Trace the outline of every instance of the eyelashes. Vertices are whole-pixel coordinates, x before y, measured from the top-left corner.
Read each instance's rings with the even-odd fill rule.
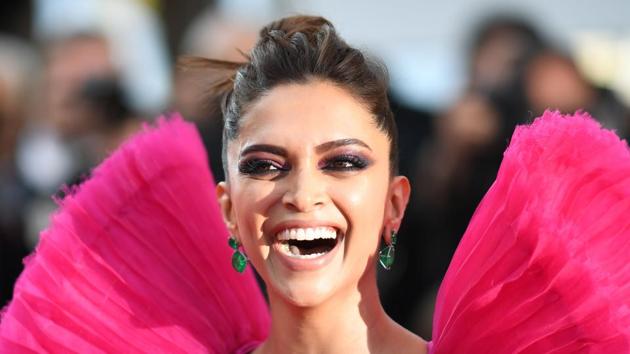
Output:
[[[290,171],[291,167],[288,163],[281,163],[271,159],[265,159],[252,157],[244,160],[240,162],[238,168],[240,173],[244,175],[264,177],[262,176],[276,176]],[[340,154],[324,159],[318,164],[318,168],[324,171],[333,173],[338,172],[357,171],[365,169],[371,165],[371,160],[363,157],[352,154]]]
[[[362,157],[356,155],[348,154],[343,154],[341,155],[337,155],[330,158],[326,159],[320,164],[320,168],[331,171],[349,171],[360,170],[364,169],[370,165],[370,161]]]
[[[248,175],[259,176],[271,174],[275,174],[280,172],[284,172],[288,171],[288,167],[281,164],[275,161],[269,159],[265,159],[249,158],[251,159],[246,159],[240,162],[238,167],[241,174]]]

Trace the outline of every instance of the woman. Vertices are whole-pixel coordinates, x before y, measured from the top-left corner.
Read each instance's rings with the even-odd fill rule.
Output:
[[[422,352],[425,346],[422,340],[395,323],[388,317],[381,306],[376,285],[377,249],[380,243],[392,244],[391,236],[399,227],[410,192],[409,182],[404,176],[396,176],[397,161],[395,124],[387,99],[387,84],[383,70],[338,38],[332,25],[322,18],[295,17],[272,23],[261,31],[261,40],[251,53],[250,63],[240,68],[225,107],[224,154],[226,181],[218,185],[217,192],[226,224],[232,236],[242,245],[251,263],[263,279],[267,287],[273,321],[270,336],[257,353],[299,352],[307,348],[312,352],[372,352],[387,353]]]
[[[316,17],[290,17],[265,26],[247,64],[192,59],[188,65],[221,73],[224,79],[212,81],[213,95],[224,95],[224,165],[226,180],[216,187],[220,210],[230,235],[233,271],[229,271],[229,249],[221,245],[227,236],[216,223],[218,211],[205,187],[210,179],[196,134],[178,119],[160,123],[160,128],[139,136],[95,171],[95,177],[63,202],[63,207],[16,287],[16,297],[0,326],[0,348],[9,351],[147,352],[362,353],[460,353],[573,352],[587,349],[614,352],[628,348],[625,281],[630,278],[630,271],[612,274],[629,256],[608,251],[628,249],[628,223],[623,214],[630,209],[630,153],[611,133],[599,131],[595,123],[580,115],[571,120],[548,114],[527,130],[518,130],[495,185],[479,208],[449,270],[439,295],[432,346],[394,323],[382,309],[376,287],[375,268],[378,263],[387,268],[392,266],[398,228],[411,190],[407,178],[396,175],[396,129],[386,96],[386,82],[383,70],[338,38],[331,23]],[[264,280],[269,297],[271,324],[249,268],[240,276],[248,260]],[[564,246],[567,221],[581,232]],[[603,222],[584,218],[585,207],[596,216],[614,209]],[[587,149],[566,138],[570,135],[582,142],[598,136]],[[592,163],[577,163],[576,157],[587,156]],[[605,292],[596,286],[609,276]],[[583,222],[599,226],[582,231]],[[585,154],[594,152],[603,154],[598,159]],[[578,277],[581,288],[575,292]]]

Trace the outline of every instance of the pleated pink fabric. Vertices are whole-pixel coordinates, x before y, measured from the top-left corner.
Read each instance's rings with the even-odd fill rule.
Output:
[[[267,306],[250,269],[241,275],[231,268],[231,250],[227,244],[228,234],[221,218],[214,190],[214,182],[207,166],[206,154],[194,127],[177,116],[158,120],[156,129],[147,127],[95,169],[92,177],[60,202],[60,209],[52,218],[50,228],[44,232],[34,254],[27,259],[24,271],[16,284],[14,298],[2,316],[0,324],[0,353],[236,353],[249,351],[266,338],[270,322]]]
[[[267,307],[250,269],[240,275],[231,269],[231,250],[227,245],[227,232],[221,220],[204,151],[195,128],[176,116],[158,121],[157,128],[146,128],[99,166],[91,178],[64,198],[48,229],[42,233],[36,252],[26,262],[26,268],[16,285],[14,298],[0,319],[0,353],[247,353],[267,337],[270,320]],[[569,117],[548,111],[531,125],[517,128],[496,180],[478,208],[456,252],[438,294],[431,353],[540,353],[630,353],[630,152],[628,145],[581,112]]]
[[[491,353],[495,354],[536,353],[630,353],[630,151],[626,142],[622,141],[612,132],[603,129],[584,112],[567,117],[554,112],[547,112],[531,125],[518,127],[506,152],[495,182],[480,204],[454,256],[439,291],[435,313],[431,353]]]

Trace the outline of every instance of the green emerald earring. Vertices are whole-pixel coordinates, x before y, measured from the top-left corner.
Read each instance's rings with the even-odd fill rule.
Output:
[[[395,231],[391,231],[391,243],[379,251],[379,262],[384,269],[390,270],[394,262],[395,258],[395,253],[396,237],[397,235]]]
[[[240,244],[237,239],[232,236],[230,236],[228,240],[228,244],[234,251],[232,258],[232,266],[237,272],[241,273],[244,271],[247,264],[247,257],[239,250]]]

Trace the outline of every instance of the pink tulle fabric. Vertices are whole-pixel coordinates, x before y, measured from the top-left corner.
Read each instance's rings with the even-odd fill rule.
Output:
[[[495,354],[536,353],[630,353],[630,149],[612,132],[604,130],[584,112],[566,117],[554,112],[547,112],[531,125],[517,128],[506,152],[495,182],[480,204],[454,256],[439,291],[435,313],[431,353],[491,353]]]
[[[267,306],[250,269],[241,275],[231,268],[231,249],[227,244],[228,234],[221,217],[215,195],[213,179],[207,166],[206,155],[195,127],[176,116],[159,119],[156,129],[147,127],[95,169],[92,177],[60,202],[61,208],[52,218],[50,228],[42,233],[36,252],[27,259],[24,271],[16,284],[14,298],[2,316],[0,327],[0,353],[236,353],[249,351],[266,338],[270,322]]]
[[[178,117],[158,120],[157,128],[146,128],[97,168],[90,179],[61,201],[61,210],[53,216],[50,228],[43,232],[35,254],[26,261],[26,268],[16,285],[14,298],[0,319],[0,353],[247,353],[267,337],[270,320],[266,304],[249,268],[243,275],[231,270],[231,252],[214,193],[214,185],[197,131]],[[438,294],[430,353],[512,354],[517,353],[630,353],[630,151],[627,145],[582,112],[568,117],[549,111],[531,125],[517,128],[496,180],[478,208],[456,252]]]

